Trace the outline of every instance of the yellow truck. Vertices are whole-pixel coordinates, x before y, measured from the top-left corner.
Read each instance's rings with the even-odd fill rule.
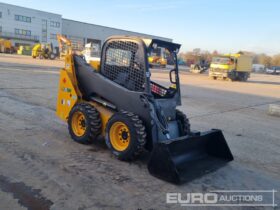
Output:
[[[209,72],[209,76],[214,79],[221,78],[225,80],[227,79],[233,81],[247,81],[247,80],[250,76],[250,74],[252,70],[252,57],[247,55],[237,54],[227,54],[222,56],[216,57],[213,58],[211,63]]]

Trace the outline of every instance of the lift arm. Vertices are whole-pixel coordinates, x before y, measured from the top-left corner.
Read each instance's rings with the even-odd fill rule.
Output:
[[[57,38],[59,45],[60,52],[61,51],[63,51],[65,44],[66,46],[66,50],[65,54],[72,54],[72,45],[71,41],[64,36],[60,34],[57,34]]]

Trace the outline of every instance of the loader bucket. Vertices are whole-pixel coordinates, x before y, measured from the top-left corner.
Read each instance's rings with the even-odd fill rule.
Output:
[[[154,176],[167,181],[178,184],[190,181],[203,175],[216,170],[222,167],[228,162],[233,160],[233,157],[224,137],[221,130],[212,129],[214,130],[196,134],[198,135],[180,137],[178,138],[158,143],[154,146],[148,165],[149,172]]]

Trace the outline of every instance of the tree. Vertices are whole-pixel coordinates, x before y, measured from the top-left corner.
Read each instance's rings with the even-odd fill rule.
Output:
[[[259,64],[262,64],[266,66],[267,67],[271,66],[272,64],[272,58],[269,56],[265,54],[260,54],[258,55],[258,59],[257,59]]]
[[[200,48],[197,48],[193,49],[193,54],[195,55],[199,55],[201,53],[201,49]]]
[[[280,54],[276,54],[278,55],[274,55],[272,59],[272,62],[271,62],[273,66],[280,66]]]

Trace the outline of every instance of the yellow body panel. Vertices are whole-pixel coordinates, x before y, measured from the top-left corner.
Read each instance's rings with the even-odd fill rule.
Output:
[[[57,102],[57,106],[56,113],[58,117],[64,121],[67,121],[69,114],[72,108],[76,103],[78,100],[78,96],[70,78],[69,74],[66,70],[62,69],[61,68],[60,75],[59,86]]]
[[[231,65],[223,64],[216,64],[212,63],[210,66],[210,68],[217,68],[222,69],[229,70]]]
[[[91,60],[90,63],[90,64],[95,70],[99,71],[100,69],[100,61],[95,60]]]
[[[12,49],[12,42],[10,40],[0,39],[0,52],[5,53]]]
[[[4,40],[4,44],[5,48],[11,48],[12,46],[12,44],[10,40],[6,40],[5,42]]]
[[[252,58],[251,56],[241,55],[237,60],[237,65],[236,70],[242,72],[251,72],[252,70]]]
[[[10,40],[0,39],[0,45],[4,47],[5,48],[11,48],[12,46],[12,44]]]
[[[32,57],[35,57],[33,58],[38,57],[39,53],[40,50],[41,52],[41,44],[39,43],[37,44],[35,44],[32,49]]]
[[[114,112],[100,104],[93,102],[83,101],[81,95],[80,91],[78,88],[73,61],[73,59],[72,55],[67,55],[65,58],[65,68],[61,69],[60,73],[59,86],[57,102],[57,106],[56,113],[58,117],[64,121],[67,121],[71,110],[73,108],[76,103],[80,103],[82,102],[91,104],[93,106],[99,111],[102,123],[102,132],[103,136],[105,135],[105,131],[106,125],[108,121],[114,113]]]
[[[224,56],[228,57],[232,57],[237,58],[241,56],[242,55],[237,53],[235,54],[224,54]]]
[[[75,73],[73,59],[72,55],[67,55],[65,58],[65,68],[61,69],[60,74],[59,85],[57,103],[57,108],[56,113],[58,117],[65,121],[67,121],[70,112],[73,106],[78,102],[79,98],[81,98],[81,94],[77,86],[76,76]]]

